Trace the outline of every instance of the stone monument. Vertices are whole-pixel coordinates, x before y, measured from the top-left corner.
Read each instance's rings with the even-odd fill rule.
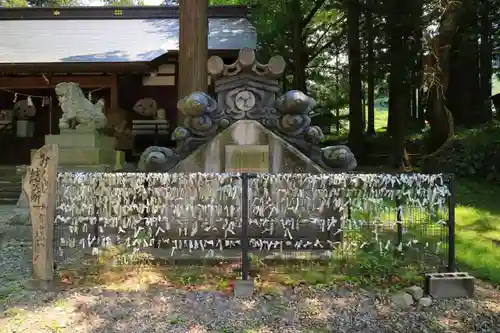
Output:
[[[45,137],[45,144],[56,144],[59,148],[59,167],[67,171],[110,171],[121,167],[124,163],[124,157],[123,153],[115,150],[116,145],[115,138],[110,137],[101,132],[106,128],[107,121],[103,111],[104,101],[100,100],[94,104],[85,97],[81,88],[77,83],[69,82],[61,82],[55,88],[55,92],[59,101],[62,111],[62,115],[59,121],[60,134],[50,134]],[[33,157],[34,151],[31,152]]]
[[[23,191],[29,204],[30,215],[32,226],[33,274],[34,278],[42,284],[39,286],[45,286],[53,280],[53,265],[54,261],[53,248],[53,222],[55,218],[57,178],[57,173],[59,150],[56,145],[45,145],[34,152],[31,165],[28,168],[23,183]]]

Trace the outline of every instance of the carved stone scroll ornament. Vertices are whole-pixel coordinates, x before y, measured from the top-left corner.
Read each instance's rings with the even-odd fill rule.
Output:
[[[291,137],[304,136],[307,132],[308,134],[307,138],[316,143],[322,139],[323,134],[320,129],[311,129],[314,127],[310,127],[311,121],[309,114],[316,104],[316,101],[302,92],[297,90],[290,90],[276,100],[276,107],[279,111],[278,129],[283,135]]]
[[[77,83],[69,82],[63,82],[56,85],[55,92],[59,101],[62,111],[62,115],[59,121],[59,129],[74,129],[87,131],[89,130],[93,131],[103,129],[107,126],[107,121],[103,111],[104,105],[104,100],[101,99],[94,104],[85,97],[81,88]]]
[[[180,126],[175,129],[172,134],[172,139],[178,142],[178,145],[182,151],[191,151],[200,145],[206,142],[215,136],[221,126],[225,126],[223,121],[221,125],[222,112],[217,109],[217,102],[207,94],[202,92],[196,92],[179,100],[177,106],[184,116],[184,126]]]
[[[138,166],[138,170],[146,172],[166,172],[169,170],[179,162],[179,157],[176,152],[168,148],[164,147],[155,146],[151,146],[146,149],[141,155],[140,160]]]
[[[321,149],[321,156],[320,165],[327,169],[336,169],[341,170],[350,171],[354,170],[357,166],[357,161],[355,157],[350,148],[344,145],[338,145],[336,146],[329,146]]]

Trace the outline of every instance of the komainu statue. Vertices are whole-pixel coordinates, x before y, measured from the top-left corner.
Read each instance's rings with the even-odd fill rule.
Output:
[[[174,151],[170,149],[165,147],[155,146],[150,146],[141,154],[140,159],[138,166],[138,170],[145,172],[166,172],[169,170],[179,162],[179,156]]]
[[[107,121],[103,111],[104,105],[104,101],[101,99],[94,104],[85,97],[81,88],[77,83],[69,82],[63,82],[56,85],[55,92],[59,101],[62,111],[62,116],[59,121],[59,129],[66,129],[89,130],[98,130],[106,128]]]

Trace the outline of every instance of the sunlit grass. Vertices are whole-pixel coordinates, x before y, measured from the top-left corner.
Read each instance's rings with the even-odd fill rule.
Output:
[[[500,82],[496,76],[493,76],[492,83],[492,95],[494,95],[500,93]]]
[[[478,277],[490,280],[496,283],[500,283],[500,207],[498,204],[498,200],[500,192],[500,187],[492,184],[483,184],[463,179],[459,179],[457,189],[457,198],[458,204],[456,210],[456,252],[458,264],[462,266],[464,270],[468,269]]]
[[[388,118],[388,109],[380,106],[376,106],[375,111],[374,125],[376,133],[382,133],[386,131]],[[344,119],[340,121],[340,130],[338,134],[336,132],[336,128],[335,124],[332,124],[331,131],[330,133],[325,133],[325,140],[337,140],[347,136],[349,129],[349,123],[348,119]],[[342,110],[341,114],[347,114],[349,110],[345,109],[346,110]]]

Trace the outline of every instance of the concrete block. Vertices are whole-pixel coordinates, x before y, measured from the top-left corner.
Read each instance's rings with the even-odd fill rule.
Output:
[[[425,277],[425,293],[436,299],[467,297],[472,297],[474,293],[474,277],[467,273],[459,272],[454,273],[437,273],[427,274]]]
[[[235,298],[242,297],[250,297],[253,295],[254,287],[254,283],[252,279],[248,280],[236,280],[234,286],[234,296]]]

